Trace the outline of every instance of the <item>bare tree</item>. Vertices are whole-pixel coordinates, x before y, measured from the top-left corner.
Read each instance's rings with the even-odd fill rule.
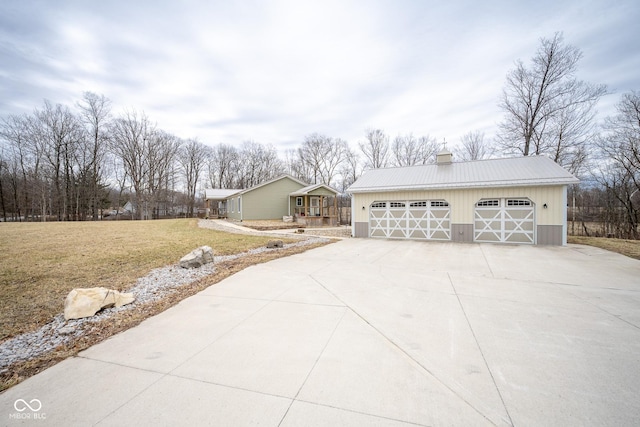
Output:
[[[588,140],[583,136],[588,132],[596,103],[606,92],[606,85],[593,85],[579,80],[575,77],[578,63],[583,53],[576,47],[564,44],[562,33],[556,33],[552,39],[541,38],[541,44],[528,69],[519,59],[516,63],[516,68],[508,73],[506,83],[499,106],[506,113],[503,122],[499,124],[500,132],[497,138],[503,151],[509,153],[519,153],[525,156],[532,154],[549,154],[564,166],[579,163],[575,160],[585,153],[584,146]]]
[[[74,194],[76,186],[77,171],[75,157],[81,135],[82,129],[78,119],[67,107],[60,104],[53,106],[50,102],[45,100],[43,109],[34,111],[33,133],[46,160],[53,186],[52,206],[58,220],[70,220],[75,210],[72,205],[75,199]]]
[[[175,136],[164,131],[156,129],[150,136],[149,140],[145,145],[145,156],[146,168],[148,173],[146,183],[149,199],[149,205],[152,210],[152,218],[157,218],[168,213],[175,187],[176,171],[174,166],[182,141]]]
[[[397,167],[406,166],[421,165],[434,162],[440,146],[435,139],[428,136],[424,136],[417,138],[413,136],[414,135],[410,133],[405,135],[398,135],[394,140],[392,146],[392,164]]]
[[[348,151],[348,145],[346,141],[340,138],[328,138],[325,154],[321,161],[320,175],[323,184],[330,186],[334,183],[339,167],[343,164],[346,159]]]
[[[266,146],[254,141],[244,141],[239,152],[237,187],[242,188],[249,188],[271,179],[275,177],[281,173],[282,167],[278,158],[276,148],[270,145]]]
[[[146,186],[149,174],[147,152],[147,145],[151,143],[152,136],[155,131],[155,127],[144,113],[139,114],[134,110],[126,111],[113,121],[110,130],[111,135],[110,146],[113,153],[119,158],[134,191],[134,205],[139,219],[145,219],[147,196]]]
[[[107,149],[108,131],[110,116],[111,102],[104,95],[100,95],[90,92],[84,92],[82,101],[77,104],[78,108],[80,109],[81,119],[85,127],[86,135],[85,147],[82,151],[82,155],[87,157],[83,171],[86,177],[89,195],[89,203],[93,220],[98,219],[98,209],[101,189],[104,188],[103,179],[103,169]]]
[[[339,167],[344,161],[348,147],[346,141],[339,138],[332,138],[317,133],[313,133],[305,137],[303,144],[298,150],[299,156],[299,160],[303,169],[308,172],[309,176],[307,180],[314,184],[319,183],[323,183],[327,185],[331,185],[335,179]]]
[[[182,169],[184,179],[187,191],[187,198],[188,202],[187,209],[187,214],[190,218],[194,216],[195,201],[198,184],[210,153],[210,148],[201,143],[196,139],[189,139],[181,148],[178,155],[178,161]]]
[[[640,221],[640,92],[633,91],[623,95],[620,102],[616,105],[618,115],[606,119],[604,129],[606,133],[599,141],[599,147],[603,155],[599,169],[600,173],[596,175],[600,184],[619,202],[619,208],[624,211],[623,222],[624,235],[618,237],[629,237],[637,239],[640,235],[638,228]]]
[[[454,149],[454,159],[462,161],[470,161],[486,159],[491,157],[495,150],[486,141],[484,132],[478,131],[470,132],[462,136],[461,141],[461,145]]]
[[[309,175],[307,181],[313,184],[318,183],[321,179],[321,170],[323,159],[327,150],[328,141],[328,137],[317,133],[314,133],[306,136],[301,146],[298,150],[299,158],[299,162],[304,165],[304,169],[308,171]]]
[[[344,193],[348,187],[352,185],[360,176],[362,173],[362,168],[359,156],[357,152],[347,147],[345,154],[345,159],[340,169],[341,181],[340,189]]]
[[[30,206],[34,197],[33,188],[34,171],[39,165],[40,157],[33,155],[36,153],[31,136],[31,119],[26,116],[9,115],[0,122],[0,139],[6,144],[4,152],[5,166],[5,182],[11,186],[7,194],[12,196],[12,208],[15,219],[21,220],[24,214],[25,221],[28,217],[30,212]]]
[[[365,167],[374,169],[386,167],[388,165],[389,151],[389,137],[380,129],[368,129],[365,131],[366,137],[366,141],[358,144],[365,158]]]
[[[5,183],[8,177],[9,179],[11,175],[7,173],[8,169],[8,163],[6,159],[5,151],[3,146],[0,146],[0,208],[2,211],[2,219],[5,223],[7,220],[7,210],[8,200],[5,200]]]
[[[214,147],[209,158],[209,181],[212,188],[222,188],[233,189],[237,179],[238,165],[239,155],[237,149],[233,146],[221,143]]]

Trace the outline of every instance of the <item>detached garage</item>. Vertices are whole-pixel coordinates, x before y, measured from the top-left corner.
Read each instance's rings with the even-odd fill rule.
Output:
[[[523,244],[566,245],[566,186],[580,181],[547,157],[538,156],[453,163],[451,153],[444,151],[438,154],[437,164],[395,168],[376,169],[365,172],[347,191],[352,194],[352,230],[354,237],[386,238],[470,242],[512,243]]]

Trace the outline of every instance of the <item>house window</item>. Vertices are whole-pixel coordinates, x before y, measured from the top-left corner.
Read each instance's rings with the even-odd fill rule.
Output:
[[[403,208],[405,207],[405,203],[403,202],[390,202],[390,207],[393,208]]]
[[[386,202],[375,202],[370,206],[373,208],[386,208]]]
[[[430,204],[431,207],[448,207],[449,205],[447,201],[431,201]]]
[[[302,207],[303,205],[303,197],[296,197],[296,206],[298,207]]]
[[[239,195],[238,200],[238,211],[240,214],[241,210],[241,198]]]

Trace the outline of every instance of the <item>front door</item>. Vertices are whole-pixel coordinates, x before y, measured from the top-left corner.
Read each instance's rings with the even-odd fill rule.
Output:
[[[320,198],[318,197],[311,197],[310,200],[310,206],[309,215],[312,216],[320,216]]]

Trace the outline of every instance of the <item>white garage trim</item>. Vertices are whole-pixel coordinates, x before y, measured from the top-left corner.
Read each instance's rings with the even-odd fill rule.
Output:
[[[371,204],[369,221],[370,237],[430,240],[451,240],[450,206],[445,200],[420,200],[418,201],[376,201]]]
[[[496,198],[494,199],[482,199],[476,203],[474,214],[474,241],[479,242],[502,243],[516,243],[535,244],[535,207],[532,201],[526,198]]]

